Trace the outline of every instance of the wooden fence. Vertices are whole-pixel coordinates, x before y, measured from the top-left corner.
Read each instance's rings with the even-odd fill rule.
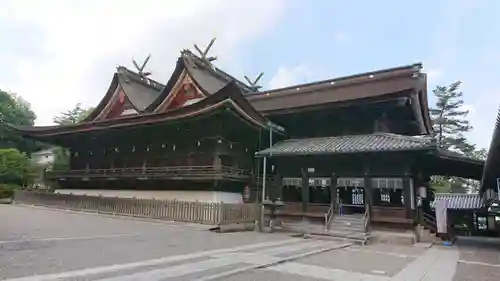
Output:
[[[66,194],[26,191],[20,191],[15,194],[15,201],[26,204],[37,205],[67,209],[100,213],[132,216],[198,223],[219,225],[231,223],[251,222],[255,221],[258,216],[258,208],[253,204],[234,204],[222,203],[194,202],[171,200],[107,197]]]

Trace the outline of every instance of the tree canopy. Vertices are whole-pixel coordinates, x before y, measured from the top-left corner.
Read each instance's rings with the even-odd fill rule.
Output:
[[[462,82],[458,81],[446,86],[436,86],[433,92],[437,100],[434,108],[430,108],[430,112],[433,123],[434,136],[440,148],[457,150],[465,154],[474,150],[474,145],[471,145],[467,140],[464,134],[472,130],[469,120],[466,119],[470,111],[463,109],[463,94],[459,89]]]
[[[31,109],[30,104],[21,97],[13,93],[10,93],[0,90],[0,149],[5,148],[14,148],[29,154],[34,151],[40,148],[40,144],[30,140],[24,139],[20,136],[14,133],[6,124],[25,126],[33,126],[36,118],[35,114]]]
[[[87,108],[83,108],[79,102],[75,107],[71,109],[64,112],[62,112],[57,116],[53,118],[54,123],[61,125],[74,124],[78,123],[84,119],[92,112],[94,108],[92,107]]]
[[[430,108],[430,112],[433,123],[433,133],[439,147],[443,149],[455,151],[466,156],[482,160],[486,160],[487,149],[476,149],[476,145],[469,142],[466,137],[466,133],[470,132],[472,128],[468,119],[469,111],[463,108],[464,103],[463,94],[460,90],[461,82],[457,81],[447,86],[437,86],[433,91],[436,101],[435,106]],[[440,175],[432,177],[432,186],[439,192],[457,192],[476,191],[479,186],[479,182],[473,180]]]

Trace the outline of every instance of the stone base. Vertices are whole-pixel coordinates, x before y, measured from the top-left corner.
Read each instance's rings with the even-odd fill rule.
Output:
[[[377,243],[382,243],[400,245],[414,245],[417,241],[417,235],[413,232],[410,231],[406,232],[401,232],[381,231],[375,230],[372,231],[370,241]]]

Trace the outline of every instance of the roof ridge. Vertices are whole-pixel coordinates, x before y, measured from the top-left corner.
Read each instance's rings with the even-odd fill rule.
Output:
[[[118,66],[116,72],[118,75],[123,74],[123,75],[127,75],[127,78],[131,78],[136,82],[140,83],[145,86],[160,90],[164,88],[166,86],[162,83],[158,81],[148,77],[146,79],[153,83],[148,83],[143,80],[144,79],[143,77],[139,75],[139,73],[133,71],[124,66]],[[120,72],[120,70],[127,72],[127,73]]]
[[[420,139],[415,136],[399,135],[399,134],[380,132],[375,132],[377,133],[365,134],[352,134],[346,135],[332,136],[316,137],[306,138],[308,137],[300,138],[293,138],[285,140],[283,141],[287,141],[308,140],[322,139],[343,138],[352,137],[367,136],[375,136],[390,137],[395,139],[412,140],[412,141],[425,142],[433,139],[431,137],[424,139]]]
[[[422,136],[416,136],[404,135],[392,133],[380,132],[378,132],[373,134],[398,139],[413,141],[418,142],[427,142],[432,141],[432,137]]]
[[[437,195],[444,196],[480,196],[480,194],[478,193],[453,193],[447,192],[449,193],[435,193],[436,197]]]
[[[244,90],[255,93],[258,93],[251,89],[249,85],[229,74],[225,71],[213,65],[210,68],[203,60],[203,59],[198,56],[188,49],[185,49],[181,51],[181,56],[187,55],[191,56],[195,61],[194,62],[204,67],[204,68],[220,78],[226,80],[228,83],[232,80],[234,80],[236,84],[245,88]]]
[[[325,84],[329,84],[346,81],[353,79],[360,78],[366,76],[371,76],[381,74],[402,70],[414,68],[416,71],[420,71],[423,68],[422,63],[412,63],[414,64],[403,65],[390,68],[381,69],[355,74],[337,77],[318,81],[299,84],[296,84],[289,86],[278,88],[276,88],[258,92],[258,94],[264,94],[283,91],[290,89],[299,88],[317,85]]]

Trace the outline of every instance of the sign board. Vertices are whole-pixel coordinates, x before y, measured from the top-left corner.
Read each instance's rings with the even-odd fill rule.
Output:
[[[307,172],[310,173],[314,173],[315,172],[315,168],[307,168]]]

